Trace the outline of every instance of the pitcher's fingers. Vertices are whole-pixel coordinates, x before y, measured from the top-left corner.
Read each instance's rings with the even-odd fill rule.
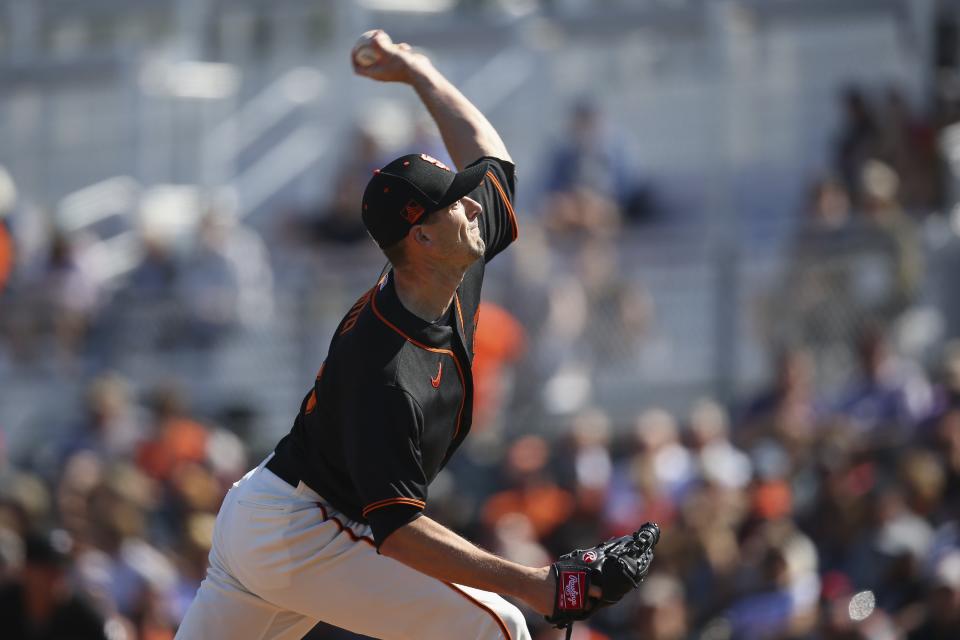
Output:
[[[384,51],[392,44],[392,40],[386,32],[380,29],[376,29],[372,39],[373,44],[382,51]]]

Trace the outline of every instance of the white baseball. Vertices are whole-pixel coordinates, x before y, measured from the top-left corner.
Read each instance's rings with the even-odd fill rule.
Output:
[[[873,612],[876,602],[873,591],[867,590],[855,594],[851,599],[848,606],[848,613],[852,621],[861,621],[866,619]]]
[[[362,67],[367,67],[379,61],[380,55],[372,45],[363,45],[355,50],[354,57],[357,64]]]
[[[385,46],[392,44],[392,41],[387,33],[377,29],[364,32],[357,41],[354,47],[354,58],[358,66],[365,67],[369,66],[379,61],[380,57],[380,53],[373,43],[375,37],[380,36],[380,45]]]

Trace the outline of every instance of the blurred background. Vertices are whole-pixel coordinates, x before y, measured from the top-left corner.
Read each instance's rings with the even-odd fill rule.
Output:
[[[575,640],[960,639],[960,1],[934,0],[0,0],[0,610],[5,639],[170,640],[203,575],[214,515],[227,488],[287,433],[341,316],[378,275],[384,260],[363,230],[357,205],[371,170],[406,152],[446,157],[433,125],[409,89],[356,79],[347,61],[355,37],[374,26],[423,48],[499,128],[517,162],[520,241],[488,268],[477,348],[475,417],[472,437],[431,489],[430,514],[505,557],[534,565],[655,519],[665,530],[653,575],[624,603],[576,627]],[[561,637],[531,612],[530,623],[537,640]],[[320,625],[312,640],[356,637]]]

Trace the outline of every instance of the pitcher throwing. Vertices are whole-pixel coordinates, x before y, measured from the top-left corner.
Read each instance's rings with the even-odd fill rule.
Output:
[[[424,514],[430,484],[470,432],[473,399],[472,358],[485,265],[517,238],[518,228],[513,206],[514,167],[503,141],[487,119],[421,54],[377,30],[361,46],[374,49],[359,60],[352,55],[355,73],[382,82],[398,82],[412,87],[435,120],[457,172],[424,153],[400,157],[373,174],[360,205],[365,226],[392,266],[348,311],[337,328],[314,385],[302,403],[292,429],[264,462],[244,476],[228,493],[217,517],[207,575],[176,636],[182,640],[300,640],[319,620],[378,639],[530,639],[522,613],[498,594],[515,597],[562,626],[618,599],[647,573],[653,541],[607,547],[606,553],[578,554],[550,567],[526,567],[481,550]],[[623,564],[621,581],[608,578]]]

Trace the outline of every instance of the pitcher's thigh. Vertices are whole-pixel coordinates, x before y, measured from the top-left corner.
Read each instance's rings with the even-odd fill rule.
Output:
[[[354,542],[346,553],[322,563],[322,568],[308,565],[294,571],[286,588],[260,593],[265,599],[310,618],[315,618],[351,631],[383,640],[495,640],[530,640],[522,612],[499,595],[439,581],[385,556],[379,555],[373,547],[362,542]]]
[[[229,589],[213,584],[208,576],[202,583],[179,628],[175,640],[300,640],[317,622],[303,615],[279,608],[253,595]]]

